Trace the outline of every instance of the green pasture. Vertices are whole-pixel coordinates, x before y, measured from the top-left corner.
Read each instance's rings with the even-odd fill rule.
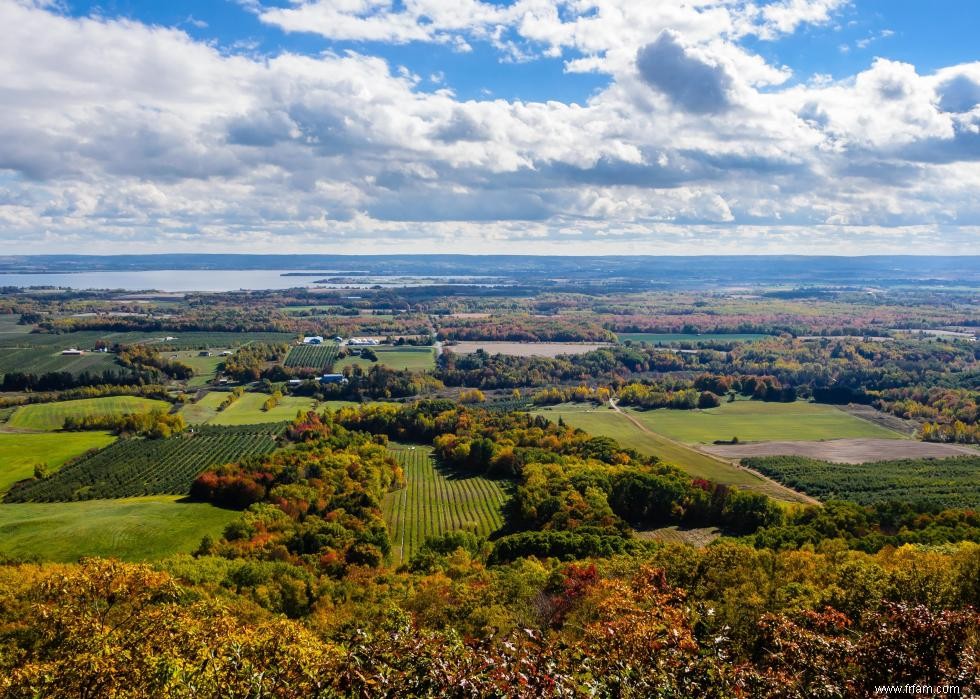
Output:
[[[631,448],[642,454],[656,456],[697,478],[703,478],[714,482],[764,493],[774,498],[783,500],[795,499],[792,494],[746,470],[741,469],[729,462],[698,451],[678,442],[642,430],[630,421],[627,416],[605,407],[595,408],[578,404],[564,404],[547,408],[536,409],[533,413],[542,415],[557,423],[559,416],[567,425],[581,429],[595,436],[611,437],[624,447]]]
[[[189,553],[195,550],[205,535],[218,537],[226,525],[238,517],[240,513],[215,507],[205,503],[186,503],[178,496],[153,496],[148,497],[113,500],[96,500],[70,503],[0,504],[0,554],[19,558],[37,557],[44,560],[70,562],[86,556],[116,557],[125,560],[155,560],[179,553]]]
[[[262,405],[270,396],[265,393],[246,393],[223,411],[217,410],[221,403],[231,394],[227,392],[215,391],[206,394],[198,403],[187,404],[182,408],[181,413],[189,424],[242,425],[280,422],[293,419],[298,410],[309,410],[314,404],[313,398],[285,396],[278,406],[268,411],[262,411]]]
[[[0,432],[0,494],[5,493],[14,483],[34,476],[34,467],[38,464],[44,464],[52,471],[59,468],[71,459],[80,456],[90,450],[103,448],[116,441],[114,436],[104,432],[40,433],[20,433]]]
[[[435,352],[433,347],[422,347],[402,346],[396,347],[384,346],[370,348],[378,357],[378,363],[394,370],[411,370],[415,371],[430,370],[435,367]],[[370,369],[375,363],[356,356],[336,360],[334,370],[339,372],[344,366],[361,366],[365,371]]]
[[[6,429],[51,431],[61,429],[66,417],[115,416],[147,412],[156,409],[168,412],[172,406],[165,401],[133,396],[115,396],[108,397],[26,405],[18,408],[12,415],[6,424]]]
[[[769,441],[813,441],[846,438],[902,438],[900,434],[849,414],[831,405],[804,402],[778,403],[749,400],[740,400],[707,410],[682,410],[660,409],[648,411],[630,410],[632,415],[651,430],[677,441],[688,443],[711,443],[717,440],[726,440],[736,437],[742,442]]]

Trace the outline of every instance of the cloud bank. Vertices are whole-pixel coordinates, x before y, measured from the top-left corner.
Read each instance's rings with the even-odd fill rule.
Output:
[[[835,0],[788,0],[766,4],[716,0],[658,3],[643,0],[519,0],[506,6],[470,0],[323,0],[276,8],[246,3],[263,23],[280,31],[319,35],[325,40],[441,44],[462,52],[481,42],[493,47],[501,61],[562,58],[566,71],[608,75],[609,83],[581,104],[552,101],[464,100],[363,49],[254,57],[193,39],[183,29],[152,26],[132,20],[66,16],[57,4],[25,0],[0,0],[0,221],[0,237],[10,252],[240,251],[693,253],[702,252],[980,252],[980,62],[921,73],[913,65],[879,58],[847,80],[808,80],[749,51],[746,40],[767,41],[831,19],[843,3]]]

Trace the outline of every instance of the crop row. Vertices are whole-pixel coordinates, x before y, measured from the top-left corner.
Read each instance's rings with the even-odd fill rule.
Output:
[[[256,430],[250,433],[235,429],[225,434],[210,430],[205,433],[156,440],[124,439],[88,457],[67,466],[49,478],[25,481],[13,487],[5,498],[5,502],[52,502],[167,494],[187,494],[194,478],[207,468],[270,452],[276,447],[276,440],[268,430]]]
[[[797,456],[776,456],[745,459],[745,464],[786,485],[823,500],[838,499],[870,504],[892,500],[921,501],[944,507],[980,508],[980,456],[967,456],[937,459],[913,459],[873,462],[862,464],[835,464]]]
[[[403,467],[406,479],[406,487],[387,496],[384,505],[384,512],[392,543],[393,562],[407,561],[428,537],[456,530],[465,530],[485,537],[503,525],[501,508],[506,499],[505,493],[496,481],[476,476],[462,476],[445,472],[438,467],[431,455],[431,450],[422,447],[414,449],[394,449],[390,452]]]
[[[338,348],[337,344],[324,344],[320,345],[300,345],[291,349],[284,363],[286,367],[307,368],[328,371],[337,359]]]

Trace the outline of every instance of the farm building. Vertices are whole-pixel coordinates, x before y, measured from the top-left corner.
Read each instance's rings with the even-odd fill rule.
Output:
[[[200,351],[198,356],[205,357],[210,357],[212,356],[212,352],[204,350],[205,351]]]
[[[381,344],[379,340],[371,338],[351,338],[348,342],[349,345],[354,346],[375,346]]]
[[[302,380],[300,379],[289,379],[287,383],[291,386],[298,386],[302,384]]]
[[[325,339],[321,336],[308,336],[303,338],[303,344],[316,345],[322,344]]]
[[[219,353],[219,356],[230,356],[233,354],[230,350],[226,350]]]
[[[320,381],[321,384],[344,384],[348,382],[347,378],[342,374],[325,374],[321,376]]]
[[[75,348],[69,348],[62,351],[61,355],[77,356],[83,354],[83,351]]]

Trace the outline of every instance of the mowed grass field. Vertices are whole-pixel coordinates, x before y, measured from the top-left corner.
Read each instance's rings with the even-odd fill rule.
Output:
[[[6,493],[13,484],[21,480],[33,477],[35,464],[44,464],[53,471],[59,468],[71,459],[79,456],[91,450],[103,448],[113,443],[117,437],[104,432],[88,432],[54,433],[0,433],[0,494]]]
[[[775,403],[747,400],[740,400],[707,410],[680,410],[660,409],[649,411],[629,411],[632,415],[651,430],[680,442],[709,444],[717,440],[728,440],[736,436],[742,442],[789,440],[811,441],[848,438],[903,438],[901,434],[849,414],[833,406],[799,401],[792,403]]]
[[[154,496],[117,500],[97,500],[71,503],[13,504],[0,505],[0,554],[16,557],[37,557],[44,560],[67,562],[86,556],[116,557],[125,560],[152,560],[195,550],[205,535],[217,537],[228,524],[239,516],[239,512],[217,508],[205,503],[186,503],[176,496]]]
[[[609,436],[625,447],[634,449],[642,454],[656,456],[697,478],[703,478],[714,482],[764,493],[776,499],[791,501],[796,500],[791,493],[749,471],[739,468],[727,461],[710,456],[675,441],[642,430],[630,421],[627,416],[605,407],[595,408],[578,404],[564,404],[532,411],[556,422],[561,417],[567,425],[583,430],[595,436]]]
[[[184,405],[181,411],[188,424],[243,425],[282,422],[294,419],[298,410],[309,410],[314,404],[314,400],[310,398],[285,396],[279,405],[268,411],[262,411],[262,405],[270,396],[264,393],[246,393],[223,411],[219,411],[218,407],[229,396],[227,392],[214,391],[206,394],[198,403]]]
[[[378,363],[394,370],[411,370],[416,371],[432,369],[435,367],[435,353],[433,347],[388,347],[370,347],[378,357]],[[335,361],[334,370],[339,372],[345,365],[360,366],[367,371],[376,363],[355,356],[351,356]]]
[[[392,542],[392,563],[407,562],[427,537],[457,530],[466,530],[481,536],[488,535],[503,525],[502,507],[507,497],[499,482],[481,477],[449,473],[437,467],[429,447],[392,445],[391,453],[403,467],[407,483],[405,488],[387,495],[383,504],[383,512]]]
[[[165,401],[132,396],[115,396],[109,397],[36,404],[21,406],[12,415],[6,424],[6,429],[51,431],[61,429],[66,417],[113,416],[147,412],[157,409],[169,412],[171,405]]]
[[[213,350],[210,357],[199,356],[200,350],[184,350],[162,354],[167,357],[177,356],[178,361],[194,369],[194,375],[188,382],[188,387],[195,388],[204,386],[214,379],[218,366],[227,358],[218,356],[219,350]]]

